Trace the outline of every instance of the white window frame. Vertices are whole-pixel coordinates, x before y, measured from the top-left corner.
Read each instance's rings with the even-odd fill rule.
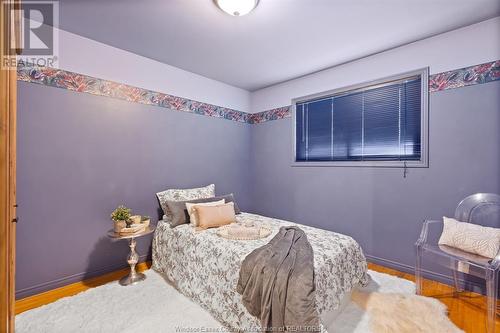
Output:
[[[427,67],[367,82],[336,89],[292,99],[291,112],[292,110],[293,145],[292,166],[303,167],[372,167],[407,168],[427,168],[429,165],[428,147],[429,141],[428,137],[429,85],[429,68]],[[296,161],[296,104],[316,99],[325,98],[347,92],[354,92],[358,90],[363,90],[391,84],[395,81],[400,81],[405,79],[409,79],[416,76],[420,76],[421,82],[421,159],[416,161]]]

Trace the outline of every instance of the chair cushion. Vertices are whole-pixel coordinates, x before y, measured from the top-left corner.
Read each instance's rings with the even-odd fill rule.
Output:
[[[443,217],[443,231],[438,243],[444,245],[460,249],[466,252],[477,254],[489,258],[493,258],[497,255],[500,245],[500,229],[482,226],[458,221],[452,218]]]

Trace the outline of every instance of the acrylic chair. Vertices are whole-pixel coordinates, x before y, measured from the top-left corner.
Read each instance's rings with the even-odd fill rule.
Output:
[[[463,291],[458,278],[459,271],[484,279],[486,283],[487,305],[487,333],[495,332],[498,288],[498,273],[500,266],[500,250],[494,259],[487,258],[442,245],[437,245],[443,228],[443,221],[434,221],[426,220],[424,224],[419,238],[416,244],[417,255],[415,273],[417,294],[422,294],[422,262],[424,258],[436,265],[446,267],[452,270],[455,287],[457,292]],[[455,211],[455,220],[484,226],[500,228],[500,195],[488,193],[479,193],[467,197],[460,202]]]

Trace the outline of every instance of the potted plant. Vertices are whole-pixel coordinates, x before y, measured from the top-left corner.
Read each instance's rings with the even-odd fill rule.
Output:
[[[133,223],[130,219],[131,215],[131,209],[128,208],[122,205],[119,205],[111,214],[111,218],[114,222],[114,231],[118,233],[119,232],[124,228],[127,227]]]
[[[149,216],[142,216],[141,219],[141,224],[145,225],[145,227],[148,227],[150,223],[151,219]]]

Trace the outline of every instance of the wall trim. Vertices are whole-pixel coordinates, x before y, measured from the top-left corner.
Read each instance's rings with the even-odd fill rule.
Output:
[[[18,81],[22,81],[84,93],[100,96],[109,97],[136,103],[151,105],[173,110],[226,119],[238,122],[248,123],[249,113],[228,108],[214,105],[167,94],[129,85],[93,77],[73,72],[57,69],[45,67],[41,67],[19,66],[17,71],[18,75]]]
[[[434,92],[464,87],[472,85],[481,84],[500,80],[500,60],[490,62],[476,65],[430,75],[429,80],[429,91]]]
[[[22,289],[16,290],[15,296],[16,300],[28,297],[37,294],[42,293],[48,290],[52,290],[70,284],[78,282],[115,271],[129,267],[124,258],[120,263],[90,271],[86,272],[82,272],[74,274],[59,278]],[[139,263],[151,260],[151,256],[148,254],[144,254],[139,256]]]
[[[99,286],[121,278],[127,269],[113,269],[107,273],[99,274],[94,277],[58,287],[20,299],[16,299],[15,312],[17,314],[54,302],[61,298],[75,295],[90,288]],[[383,267],[391,268],[401,272],[408,273],[414,275],[414,270],[412,266],[374,256],[366,255],[367,261]],[[425,271],[424,278],[445,283],[449,285],[453,284],[451,277],[441,274]],[[141,261],[137,266],[137,271],[143,271],[149,269],[152,263],[150,260]],[[141,258],[147,257],[143,255]]]
[[[437,92],[450,89],[462,88],[467,86],[486,83],[500,80],[500,60],[495,61],[467,67],[440,73],[434,74],[429,76],[429,93]],[[290,105],[255,113],[251,115],[251,124],[258,124],[273,120],[283,119],[291,117],[292,106]]]
[[[15,311],[16,315],[21,313],[56,301],[62,298],[75,295],[88,289],[100,286],[107,283],[118,280],[128,272],[128,268],[117,270],[115,270],[106,274],[87,279],[37,294],[21,299],[16,300],[15,305]],[[136,270],[140,273],[151,268],[151,261],[147,261],[140,263],[136,266]]]
[[[197,114],[251,124],[258,124],[274,120],[283,119],[291,117],[291,105],[283,106],[256,113],[249,113],[184,98],[112,81],[97,78],[73,72],[57,69],[42,67],[18,66],[18,81],[32,83],[100,96],[110,97],[136,103],[156,106],[172,110]],[[429,93],[491,82],[500,80],[500,60],[435,74],[429,76]]]
[[[260,112],[253,114],[250,115],[250,123],[253,124],[257,124],[273,120],[277,120],[287,118],[291,116],[291,106],[284,106],[282,107],[276,108]]]
[[[415,275],[415,267],[411,265],[404,264],[399,262],[371,255],[365,254],[367,261],[383,266],[414,275]],[[423,277],[431,280],[440,282],[449,285],[453,286],[454,282],[452,276],[423,269]],[[468,290],[474,291],[479,293],[484,292],[484,286],[477,283],[460,278],[459,282]]]

